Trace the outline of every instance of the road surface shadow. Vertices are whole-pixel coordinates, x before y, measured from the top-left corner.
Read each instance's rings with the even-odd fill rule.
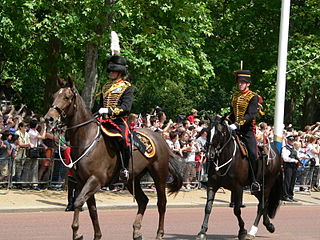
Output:
[[[50,205],[59,206],[65,206],[67,205],[62,203],[56,202],[55,202],[44,200],[36,200],[36,201]]]
[[[187,240],[191,239],[195,240],[197,236],[195,235],[190,235],[178,234],[174,234],[166,233],[164,239],[169,240]],[[207,235],[207,239],[215,239],[232,240],[237,239],[239,238],[235,235]]]

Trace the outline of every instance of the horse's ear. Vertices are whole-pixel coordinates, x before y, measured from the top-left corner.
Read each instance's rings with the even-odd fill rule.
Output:
[[[67,82],[69,87],[72,88],[74,87],[74,84],[73,79],[69,74],[68,77]]]
[[[62,87],[66,84],[65,83],[63,79],[61,78],[59,77],[61,76],[56,76],[56,80],[59,86]]]
[[[222,119],[220,115],[216,115],[214,119],[214,122],[217,123],[221,123],[222,121]]]

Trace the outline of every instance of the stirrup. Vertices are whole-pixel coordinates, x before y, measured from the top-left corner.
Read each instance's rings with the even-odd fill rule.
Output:
[[[261,189],[260,185],[257,181],[253,181],[255,182],[252,182],[250,189],[251,192],[253,193],[261,191]]]
[[[119,179],[122,181],[128,181],[129,177],[129,171],[125,168],[120,171]]]

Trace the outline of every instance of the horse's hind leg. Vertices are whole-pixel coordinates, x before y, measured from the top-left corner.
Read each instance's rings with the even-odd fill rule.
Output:
[[[263,223],[267,230],[271,233],[273,233],[275,230],[275,228],[273,224],[271,223],[267,213],[267,211],[265,211],[263,215]]]
[[[91,176],[86,182],[76,200],[74,204],[75,209],[74,213],[73,224],[72,222],[73,236],[73,240],[79,240],[83,239],[82,234],[81,236],[78,232],[79,226],[79,213],[81,208],[86,201],[91,197],[100,189],[101,185],[97,178],[95,176]],[[97,233],[99,236],[99,232],[95,232],[95,237]],[[98,220],[96,222],[98,225],[98,229],[99,227]],[[96,231],[96,226],[94,226],[94,228]]]
[[[159,181],[155,181],[155,185],[157,192],[157,202],[159,217],[159,221],[157,233],[157,237],[156,238],[157,240],[162,239],[162,238],[164,234],[164,223],[166,208],[167,201],[165,189],[166,185],[166,179],[163,179]]]
[[[212,208],[213,203],[217,189],[213,189],[213,187],[209,187],[208,185],[207,190],[207,200],[205,208],[205,214],[203,222],[201,228],[200,232],[198,234],[196,239],[199,240],[206,240],[207,238],[206,231],[207,233],[208,226],[208,222],[210,214],[211,214]]]
[[[97,212],[96,203],[94,195],[87,200],[87,205],[89,210],[90,216],[94,229],[94,240],[100,240],[102,236],[102,235],[99,224]]]
[[[241,196],[242,196],[241,191],[243,191],[241,186],[238,186],[240,187],[235,188],[234,193],[235,201],[235,205],[233,211],[235,216],[237,217],[238,221],[239,228],[238,237],[239,240],[242,240],[246,239],[247,235],[247,232],[245,228],[244,227],[245,224],[241,216],[241,208],[240,210]]]
[[[149,200],[147,196],[146,196],[141,188],[140,183],[140,179],[135,179],[135,183],[134,188],[135,186],[135,193],[134,191],[136,201],[137,201],[138,206],[138,210],[133,226],[133,239],[136,240],[142,240],[141,225],[141,224],[145,210]],[[130,193],[133,194],[133,189],[132,180],[130,180],[127,185],[126,185]]]

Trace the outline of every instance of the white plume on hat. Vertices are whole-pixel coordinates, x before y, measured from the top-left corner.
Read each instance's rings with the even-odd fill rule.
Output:
[[[119,53],[120,53],[120,49],[119,38],[116,32],[114,31],[112,31],[111,34],[111,45],[110,50],[111,48],[112,55]]]

